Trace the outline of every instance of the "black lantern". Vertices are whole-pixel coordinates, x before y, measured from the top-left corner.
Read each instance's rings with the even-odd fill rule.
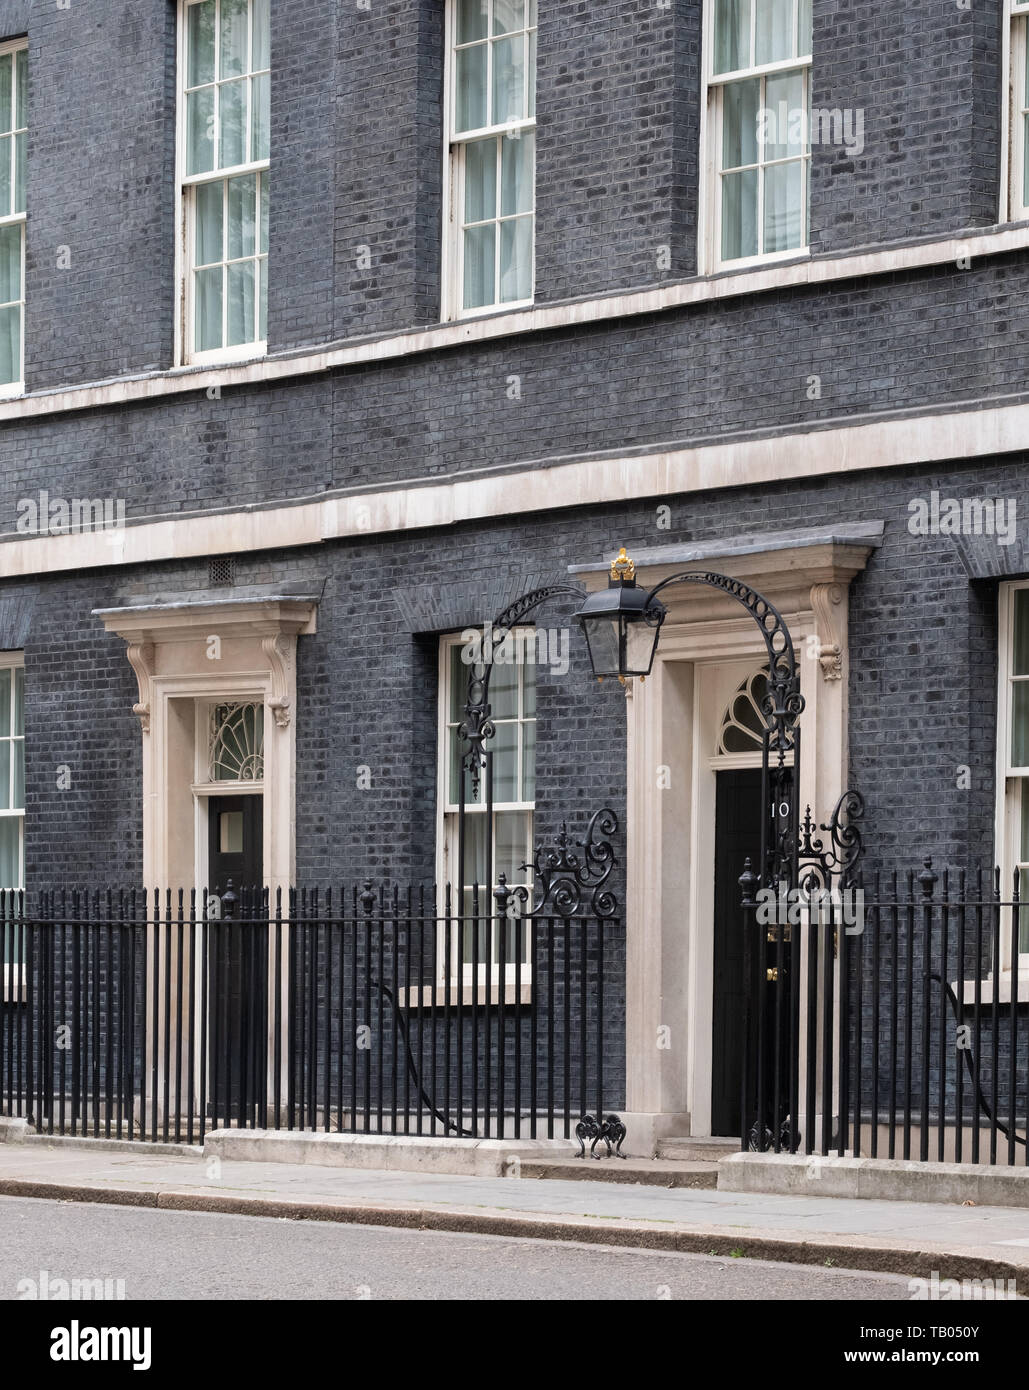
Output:
[[[651,670],[661,624],[667,612],[660,603],[652,600],[648,591],[637,587],[635,581],[635,566],[623,547],[612,565],[607,589],[590,594],[576,616],[583,629],[594,674],[601,680],[606,676],[617,676],[622,682],[631,677],[645,678]]]

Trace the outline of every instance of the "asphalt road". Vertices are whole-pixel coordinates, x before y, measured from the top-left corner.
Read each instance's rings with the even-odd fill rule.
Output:
[[[0,1300],[18,1299],[20,1281],[64,1280],[123,1280],[125,1299],[416,1300],[907,1300],[910,1295],[905,1278],[855,1271],[492,1236],[480,1236],[188,1212],[178,1212],[0,1197]]]

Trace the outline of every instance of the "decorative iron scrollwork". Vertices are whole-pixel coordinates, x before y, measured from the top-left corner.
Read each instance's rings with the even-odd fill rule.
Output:
[[[494,663],[491,658],[470,663],[467,696],[463,719],[458,732],[468,745],[462,756],[462,772],[470,778],[472,800],[478,800],[481,775],[485,760],[484,744],[496,734],[489,702],[489,683]],[[492,644],[494,652],[515,628],[538,606],[554,597],[566,596],[583,597],[581,587],[565,584],[556,584],[535,589],[511,603],[492,623]]]
[[[628,1156],[621,1153],[621,1145],[626,1137],[626,1128],[620,1117],[615,1114],[608,1114],[599,1120],[590,1113],[582,1117],[576,1126],[575,1134],[579,1144],[579,1150],[575,1157],[582,1158],[586,1157],[585,1143],[590,1140],[590,1157],[598,1159],[606,1156],[595,1153],[596,1145],[602,1141],[606,1144],[607,1157],[613,1156],[624,1159]]]
[[[859,823],[864,817],[864,798],[856,790],[848,789],[840,797],[828,822],[817,827],[808,806],[799,829],[798,851],[800,885],[807,889],[836,887],[841,889],[852,886],[857,875],[857,867],[863,851],[863,842]],[[828,842],[816,833],[818,829],[830,836]]]
[[[608,918],[614,916],[618,905],[613,893],[604,887],[617,861],[610,839],[597,837],[597,832],[606,838],[617,833],[618,821],[611,808],[602,808],[591,816],[583,841],[570,842],[566,823],[562,824],[555,847],[542,847],[536,851],[532,862],[519,867],[532,869],[536,891],[530,916],[552,914],[566,918],[581,916]],[[575,844],[582,853],[569,848],[570,843]]]

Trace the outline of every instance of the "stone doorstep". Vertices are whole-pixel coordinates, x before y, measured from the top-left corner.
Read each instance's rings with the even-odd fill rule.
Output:
[[[435,1136],[304,1133],[300,1132],[225,1129],[210,1131],[205,1137],[204,1156],[243,1161],[288,1163],[385,1171],[427,1172],[484,1177],[518,1177],[520,1165],[528,1159],[559,1161],[574,1152],[574,1143],[566,1140],[517,1140],[446,1138]]]
[[[942,1203],[958,1205],[1029,1207],[1029,1168],[978,1164],[966,1164],[829,1156],[737,1152],[719,1161],[717,1187],[719,1191]]]
[[[543,1179],[573,1181],[595,1181],[652,1186],[714,1190],[717,1186],[718,1168],[715,1161],[689,1161],[631,1158],[623,1160],[605,1158],[600,1161],[581,1160],[573,1156],[569,1158],[540,1159],[532,1157],[520,1160],[517,1175],[524,1179]]]

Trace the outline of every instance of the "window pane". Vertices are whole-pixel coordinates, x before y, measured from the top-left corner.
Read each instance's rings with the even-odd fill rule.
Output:
[[[756,255],[758,250],[757,235],[757,170],[723,175],[721,255],[723,260],[727,260]]]
[[[215,53],[215,0],[204,0],[204,3],[191,5],[188,11],[188,55],[187,86],[194,87],[214,81],[215,75],[214,57]]]
[[[20,835],[21,817],[5,817],[0,819],[0,888],[19,888],[21,881],[20,848]]]
[[[535,664],[526,664],[523,676],[523,713],[526,718],[535,716],[536,710],[536,698],[537,676]]]
[[[495,819],[495,862],[493,868],[494,885],[498,882],[500,873],[504,873],[509,884],[526,882],[526,872],[522,867],[527,859],[527,839],[526,824],[527,814],[523,812],[498,813]]]
[[[20,736],[24,735],[24,669],[16,668],[14,672],[14,734]]]
[[[12,704],[12,673],[10,669],[0,669],[0,737],[7,737],[12,731],[11,726]]]
[[[532,294],[533,252],[533,217],[521,217],[510,221],[501,222],[500,268],[500,302],[507,303],[529,299]]]
[[[761,85],[758,79],[729,84],[723,89],[723,118],[722,169],[731,169],[757,162],[758,152],[757,127]]]
[[[0,55],[0,131],[7,132],[13,128],[13,54]]]
[[[1012,673],[1016,675],[1029,674],[1029,589],[1019,589],[1014,592],[1013,601],[1014,620],[1013,625],[1013,658]]]
[[[16,99],[14,115],[15,128],[26,128],[28,123],[28,57],[27,50],[19,50],[15,55],[15,62],[16,76],[15,82],[16,90]]]
[[[251,69],[256,72],[270,67],[270,33],[269,0],[253,0],[252,13],[252,47],[253,51]]]
[[[9,135],[0,138],[0,216],[7,216],[12,210],[11,202],[12,190],[12,177],[14,154],[14,137]]]
[[[465,148],[465,201],[464,222],[469,223],[488,220],[496,217],[496,169],[497,139],[491,138],[486,140],[473,142]]]
[[[21,264],[22,224],[9,224],[0,227],[0,304],[20,299],[21,295]]]
[[[12,804],[13,808],[24,809],[24,740],[20,739],[12,743],[12,761],[13,785]]]
[[[220,78],[238,76],[246,72],[248,27],[248,0],[221,0],[220,51]]]
[[[765,169],[764,210],[764,252],[768,253],[799,247],[802,243],[802,179],[803,165],[800,160],[783,165],[775,165]]]
[[[1011,750],[1011,764],[1015,767],[1029,766],[1029,682],[1021,681],[1012,685]]]
[[[187,173],[192,174],[208,172],[214,168],[214,88],[205,88],[187,95]]]
[[[246,261],[228,266],[228,328],[227,345],[231,346],[255,341],[255,261]]]
[[[195,278],[195,318],[196,322],[195,347],[198,352],[220,348],[222,344],[222,286],[223,272],[220,265],[211,269],[197,271]]]
[[[269,189],[270,177],[267,172],[260,175],[260,243],[259,248],[261,252],[267,253],[269,246]]]
[[[755,32],[755,64],[761,64],[784,60],[794,54],[793,14],[793,0],[757,0]]]
[[[232,167],[246,162],[246,117],[247,79],[222,84],[219,88],[219,129],[220,133],[219,156],[219,168]]]
[[[495,661],[498,654],[505,659],[503,664],[494,664],[490,678],[489,699],[493,716],[497,718],[510,718],[517,717],[518,681],[519,666],[513,663],[509,664],[507,658],[514,654],[516,648],[509,637],[495,655]]]
[[[462,760],[468,751],[468,742],[460,736],[457,728],[452,728],[449,732],[450,743],[449,748],[449,776],[447,794],[448,801],[454,805],[459,804],[460,792],[460,779],[462,768]],[[484,773],[480,776],[478,790],[474,797],[470,774],[465,768],[465,793],[466,805],[482,805],[484,800]]]
[[[493,750],[493,795],[494,803],[511,802],[517,800],[517,740],[518,724],[514,722],[497,724],[495,737],[489,741],[487,747]]]
[[[505,34],[525,27],[525,21],[524,0],[494,0],[494,19],[493,30],[494,34]]]
[[[488,0],[458,0],[457,43],[471,42],[487,36]]]
[[[448,717],[450,721],[460,721],[463,717],[464,706],[467,696],[467,684],[469,667],[462,659],[464,644],[460,643],[449,648],[449,712]]]
[[[494,124],[500,124],[524,116],[524,79],[525,41],[523,36],[501,39],[493,45],[493,108],[492,119]]]
[[[1023,205],[1029,204],[1029,114],[1023,120],[1023,143],[1024,151],[1022,197]],[[1027,63],[1027,73],[1029,73],[1029,63]]]
[[[255,161],[268,159],[270,155],[269,127],[270,123],[270,76],[265,74],[252,79],[252,108],[251,159]]]
[[[466,229],[464,236],[463,304],[466,309],[495,303],[494,283],[495,261],[495,224]]]
[[[12,740],[0,740],[0,810],[12,809],[10,790]]]
[[[505,216],[525,212],[531,212],[533,207],[534,133],[530,131],[521,134],[518,138],[506,137],[501,140],[502,163],[501,176],[501,215]]]
[[[15,151],[14,192],[13,205],[13,212],[24,212],[26,208],[25,192],[26,188],[26,165],[27,137],[25,133],[14,135]]]
[[[223,220],[224,182],[219,181],[196,186],[195,264],[199,266],[220,262],[223,258]]]
[[[764,106],[774,117],[766,127],[763,154],[765,161],[804,154],[806,148],[804,125],[805,106],[803,74],[799,71],[767,78]],[[785,125],[781,118],[784,110],[786,117]]]
[[[21,333],[22,311],[19,304],[0,309],[0,384],[13,384],[21,380]]]
[[[716,0],[714,70],[716,74],[732,71],[751,66],[749,59],[750,35],[750,0]]]
[[[259,341],[267,341],[267,296],[268,274],[268,263],[266,257],[260,261],[260,302],[258,332]]]
[[[798,9],[798,37],[797,52],[799,56],[805,56],[811,53],[812,47],[812,7],[811,0],[799,0]]]
[[[455,120],[457,132],[482,128],[487,124],[486,111],[486,44],[458,51],[456,67],[456,101]]]
[[[536,726],[534,720],[523,724],[522,793],[521,800],[534,803],[535,797],[536,739]]]
[[[486,839],[485,835],[486,819],[484,815],[479,814],[465,817],[465,833],[464,846],[465,852],[464,879],[465,885],[484,884],[486,868]],[[458,867],[455,861],[454,868],[455,877]],[[480,894],[480,907],[484,900]],[[455,831],[457,826],[457,820],[455,816]]]
[[[256,250],[255,242],[256,230],[255,220],[256,210],[256,175],[249,175],[228,181],[228,223],[227,258],[231,260],[255,255]]]

